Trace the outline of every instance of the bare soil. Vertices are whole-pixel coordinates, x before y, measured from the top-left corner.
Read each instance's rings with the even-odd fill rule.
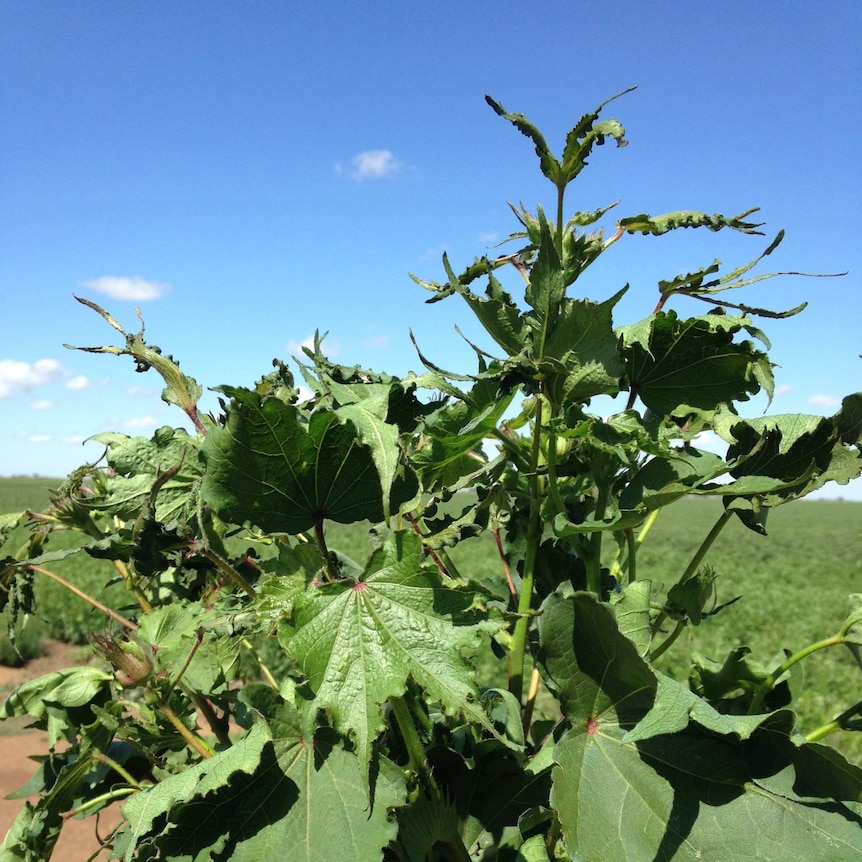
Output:
[[[4,797],[25,784],[35,772],[36,764],[30,757],[46,754],[48,747],[48,737],[44,732],[27,728],[28,719],[12,719],[0,723],[0,836],[5,836],[25,801],[21,799],[9,800]],[[19,669],[0,666],[0,701],[24,682],[52,671],[80,664],[79,648],[51,641],[45,644],[45,653]],[[89,817],[81,820],[70,819],[64,825],[52,858],[56,862],[86,862],[100,849],[100,843],[96,834],[97,819]],[[103,812],[98,820],[98,829],[103,836],[109,834],[120,818],[118,809],[114,807]],[[106,861],[108,854],[105,849],[98,859]]]

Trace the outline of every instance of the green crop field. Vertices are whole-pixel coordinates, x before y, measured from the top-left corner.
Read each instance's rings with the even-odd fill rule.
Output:
[[[847,615],[849,594],[862,591],[862,504],[842,501],[804,501],[772,510],[767,524],[768,536],[758,536],[734,520],[725,528],[705,561],[716,568],[718,604],[742,595],[741,599],[697,627],[690,627],[666,654],[662,666],[673,675],[686,666],[688,650],[722,660],[733,647],[747,645],[756,659],[772,667],[782,649],[792,651],[836,632]],[[669,585],[679,576],[720,512],[721,504],[718,500],[684,499],[661,514],[638,555],[638,577]],[[803,663],[809,683],[803,686],[799,707],[803,731],[820,725],[859,700],[862,674],[849,650],[843,647],[819,651]],[[37,602],[47,635],[74,643],[84,643],[90,631],[104,628],[104,617],[55,582],[37,577],[35,584]],[[118,611],[128,610],[131,603],[111,564],[79,555],[55,564],[57,572]],[[46,505],[52,479],[8,478],[0,480],[0,513]],[[463,575],[484,578],[500,569],[492,539],[485,536],[463,542],[453,554]],[[361,562],[369,550],[364,525],[335,526],[328,533],[331,546]],[[862,738],[829,739],[847,754],[862,762]],[[57,548],[64,537],[55,535],[51,540]]]

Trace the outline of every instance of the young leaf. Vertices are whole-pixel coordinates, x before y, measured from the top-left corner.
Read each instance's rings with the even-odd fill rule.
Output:
[[[233,398],[225,427],[212,429],[201,450],[207,466],[200,493],[222,520],[237,524],[249,522],[269,532],[293,534],[304,532],[325,519],[347,524],[366,519],[376,522],[383,520],[384,511],[381,484],[371,450],[363,444],[352,424],[340,422],[337,414],[323,409],[313,413],[306,428],[301,424],[299,409],[276,399],[262,399],[249,389],[225,389]]]
[[[288,653],[296,658],[308,679],[316,707],[330,709],[337,730],[355,736],[360,763],[370,763],[371,742],[384,726],[382,708],[389,697],[402,695],[411,676],[424,690],[428,699],[440,701],[447,713],[464,713],[472,720],[489,727],[489,720],[479,704],[471,669],[460,652],[478,643],[484,614],[471,610],[479,597],[475,593],[444,587],[439,572],[422,564],[420,539],[412,533],[396,533],[386,546],[373,553],[361,580],[322,585],[295,600],[292,617],[281,626],[279,636]]]

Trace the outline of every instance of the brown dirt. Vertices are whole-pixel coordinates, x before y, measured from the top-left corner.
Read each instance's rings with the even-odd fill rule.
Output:
[[[36,764],[29,758],[48,752],[48,738],[46,733],[27,729],[27,719],[12,719],[0,723],[0,836],[5,836],[22,806],[25,800],[7,800],[6,794],[15,791],[29,780],[36,770]],[[55,670],[80,664],[79,648],[57,642],[46,642],[44,655],[29,662],[23,668],[11,668],[0,666],[0,699],[4,699],[13,690],[24,682]],[[86,862],[100,847],[95,831],[96,818],[89,817],[81,820],[71,819],[64,824],[61,835],[52,857],[55,862]],[[120,819],[116,806],[102,812],[99,822],[99,831],[104,837]],[[98,859],[107,860],[106,850]]]

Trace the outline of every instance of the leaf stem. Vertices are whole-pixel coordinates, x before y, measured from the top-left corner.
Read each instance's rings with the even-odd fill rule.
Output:
[[[523,692],[523,677],[527,634],[531,619],[530,613],[532,598],[535,564],[542,533],[540,487],[538,471],[541,448],[543,401],[540,397],[537,401],[532,450],[530,482],[530,506],[526,542],[526,549],[517,610],[518,615],[511,641],[509,656],[509,690],[520,702]]]
[[[749,714],[756,714],[760,708],[766,695],[774,686],[778,679],[794,665],[813,653],[822,649],[845,643],[845,636],[840,633],[811,644],[787,658],[784,662],[763,681],[757,689],[748,711]]]
[[[851,707],[843,712],[831,721],[805,735],[806,742],[815,742],[836,731],[846,728],[846,724],[847,720],[862,713],[862,701],[859,701]]]
[[[339,579],[340,574],[335,567],[333,560],[326,543],[322,517],[315,521],[314,529],[317,543],[325,562],[327,576],[327,580],[333,582]]]
[[[680,583],[684,582],[694,575],[703,559],[718,536],[733,514],[731,510],[725,509],[702,542],[685,571],[680,579]]]
[[[601,559],[603,530],[596,530],[589,540],[589,552],[586,563],[587,590],[592,592],[601,598]],[[608,484],[604,482],[599,485],[596,499],[595,520],[603,520],[608,503],[610,489]]]
[[[184,725],[180,719],[165,702],[160,702],[159,707],[163,714],[189,746],[197,752],[202,757],[206,759],[214,757],[216,753],[205,741],[193,733]]]
[[[662,655],[675,641],[684,629],[686,624],[684,620],[678,620],[675,627],[664,641],[650,653],[650,659],[653,661]]]
[[[195,548],[195,552],[200,554],[213,563],[219,571],[239,586],[252,598],[256,598],[256,592],[253,586],[229,563],[209,548],[205,547]]]
[[[408,755],[410,768],[418,774],[427,775],[427,769],[425,759],[425,750],[417,731],[408,707],[403,697],[394,695],[389,698],[390,706]]]
[[[44,575],[52,579],[85,601],[98,610],[106,614],[119,623],[130,630],[135,632],[138,628],[138,625],[108,607],[80,589],[59,575],[38,565],[31,564],[24,567],[30,570]]]

